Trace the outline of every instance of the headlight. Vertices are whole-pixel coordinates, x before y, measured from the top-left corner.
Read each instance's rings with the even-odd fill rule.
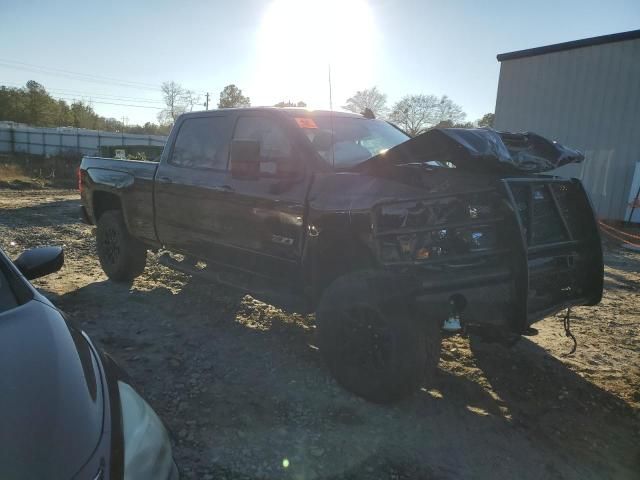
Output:
[[[493,250],[497,245],[495,222],[495,200],[491,191],[407,202],[399,202],[381,205],[375,213],[374,232],[377,238],[381,260],[386,263],[401,263],[427,260],[445,256],[459,255]]]
[[[389,236],[381,241],[381,260],[387,262],[408,262],[433,259],[439,257],[487,251],[496,247],[495,229],[488,226],[480,226],[472,228],[441,229],[404,235]]]
[[[146,402],[130,385],[119,381],[118,385],[122,410],[124,445],[124,480],[178,480],[178,472],[173,460],[169,438],[165,428],[161,421],[153,410]]]
[[[453,197],[445,197],[415,201],[390,203],[379,207],[376,214],[376,226],[378,232],[410,228],[421,228],[427,226],[433,227],[441,225],[454,224],[493,218],[494,208],[491,204],[495,201],[486,194],[470,194]]]

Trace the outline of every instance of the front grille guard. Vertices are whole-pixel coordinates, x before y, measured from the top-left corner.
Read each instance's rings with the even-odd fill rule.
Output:
[[[469,227],[503,223],[503,228],[511,232],[508,236],[514,240],[508,247],[485,252],[477,252],[454,257],[457,262],[491,257],[504,259],[507,255],[512,259],[510,266],[513,291],[511,304],[507,313],[511,327],[514,331],[522,333],[534,322],[542,318],[574,305],[595,305],[601,300],[603,268],[601,245],[593,208],[581,183],[575,179],[548,178],[505,178],[500,181],[498,189],[506,201],[511,205],[514,215],[475,222],[471,221],[460,224],[449,224],[449,228],[460,226]],[[590,269],[593,279],[585,296],[569,298],[550,307],[533,312],[529,311],[529,260],[548,255],[587,248],[594,258]],[[535,223],[531,215],[527,220],[519,210],[513,190],[513,186],[529,188],[529,204],[531,201],[533,189],[544,186],[550,197],[554,212],[559,217],[564,238],[562,241],[536,242],[532,241],[536,236],[534,231]],[[585,235],[579,235],[572,229],[558,198],[551,185],[560,184],[572,185],[575,194],[581,197],[580,202],[584,204],[584,222],[588,228]],[[379,208],[399,202],[381,202],[373,209],[372,230],[376,253],[380,259],[381,238],[394,234],[427,232],[446,227],[442,226],[433,226],[395,231],[380,229],[377,222]],[[451,256],[423,261],[383,263],[388,266],[433,266],[451,263]],[[495,193],[497,189],[483,189],[473,193]],[[434,198],[448,196],[444,194]]]
[[[529,178],[525,179],[501,179],[502,187],[513,208],[520,233],[520,241],[513,250],[516,259],[513,271],[514,296],[510,322],[515,331],[523,332],[535,321],[561,310],[575,305],[596,304],[600,301],[602,294],[603,265],[601,244],[593,207],[581,183],[577,179],[545,178],[536,179]],[[531,312],[529,308],[529,260],[546,254],[587,247],[592,251],[593,259],[590,270],[594,278],[589,279],[588,295],[569,299],[554,306],[537,312]],[[536,236],[533,214],[533,193],[535,188],[545,186],[545,190],[550,195],[555,212],[560,219],[566,240],[535,243],[533,240]],[[584,199],[584,208],[590,210],[582,213],[590,220],[584,236],[579,236],[570,228],[568,219],[551,185],[555,184],[572,185]],[[525,217],[520,210],[514,194],[513,186],[524,186],[528,189],[528,215]]]
[[[398,204],[423,201],[427,202],[447,198],[460,196],[447,193],[443,193],[423,198],[416,198],[411,200],[395,201],[386,201],[380,202],[374,206],[372,218],[372,231],[377,258],[382,259],[381,248],[381,243],[383,239],[400,235],[423,234],[447,229],[476,228],[495,226],[504,220],[501,215],[476,220],[472,219],[461,221],[426,225],[418,227],[403,227],[395,229],[382,229],[378,223],[380,210],[387,206]],[[405,260],[395,262],[383,261],[382,263],[387,266],[436,265],[453,261],[453,256],[445,256],[440,258],[436,257],[428,260],[415,260],[411,261]],[[455,260],[464,261],[503,254],[508,250],[496,248],[491,250],[455,255]],[[490,194],[496,194],[495,188],[482,188],[466,192],[462,195],[470,197],[477,195]]]

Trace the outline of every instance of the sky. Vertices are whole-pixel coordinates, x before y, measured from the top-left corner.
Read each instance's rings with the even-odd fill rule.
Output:
[[[312,108],[327,108],[330,104],[328,77],[331,70],[331,105],[339,109],[355,91],[375,86],[387,95],[389,107],[406,94],[446,95],[462,106],[470,122],[494,110],[499,71],[496,54],[640,28],[640,0],[471,1],[393,0],[183,0],[125,1],[59,0],[55,2],[28,0],[0,0],[0,85],[21,86],[33,78],[58,98],[89,100],[98,114],[132,123],[154,122],[162,106],[161,83],[172,80],[200,95],[203,104],[206,91],[210,93],[210,107],[214,109],[223,86],[234,83],[250,98],[252,105],[272,105],[283,100],[304,101]]]

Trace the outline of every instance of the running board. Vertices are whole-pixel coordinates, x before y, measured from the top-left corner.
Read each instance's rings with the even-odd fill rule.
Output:
[[[311,313],[307,303],[303,297],[294,293],[282,293],[287,288],[282,285],[282,289],[274,288],[269,288],[269,284],[273,284],[273,279],[264,278],[248,272],[236,271],[229,269],[212,270],[209,266],[201,269],[188,262],[176,260],[167,253],[163,253],[158,258],[158,263],[174,270],[208,281],[224,285],[251,295],[257,299],[289,311],[301,313]]]

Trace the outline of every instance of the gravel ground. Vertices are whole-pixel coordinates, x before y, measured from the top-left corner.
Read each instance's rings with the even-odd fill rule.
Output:
[[[184,478],[397,479],[409,478],[436,479],[473,478],[561,479],[639,478],[640,466],[640,305],[640,254],[611,247],[606,250],[606,295],[599,307],[575,309],[573,329],[579,344],[575,355],[566,355],[572,345],[564,335],[560,317],[550,317],[536,325],[540,333],[508,347],[472,336],[445,338],[436,384],[391,407],[376,406],[353,396],[336,385],[321,362],[314,340],[313,318],[284,312],[227,288],[193,279],[160,266],[151,255],[146,272],[131,285],[117,285],[107,280],[96,259],[93,229],[78,221],[78,195],[75,191],[47,189],[22,191],[0,190],[0,246],[13,256],[29,246],[60,243],[66,247],[66,266],[58,273],[37,281],[36,285],[120,362],[171,431],[175,456]]]

